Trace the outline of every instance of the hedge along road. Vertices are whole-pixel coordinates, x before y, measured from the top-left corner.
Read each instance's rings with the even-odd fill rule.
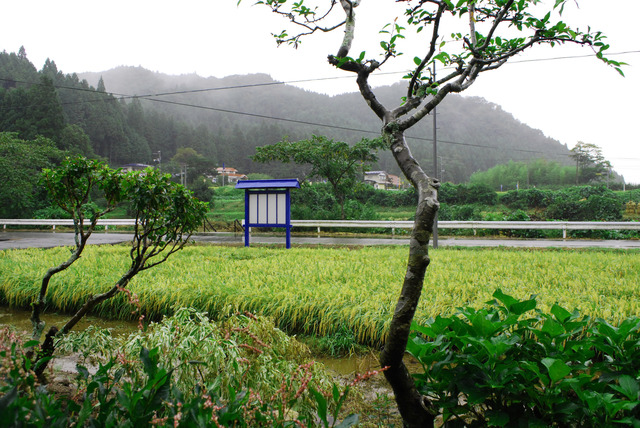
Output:
[[[483,247],[527,247],[542,248],[546,247],[567,248],[597,248],[640,249],[640,240],[597,240],[575,239],[528,239],[506,238],[501,239],[473,238],[450,238],[440,237],[438,242],[440,246]],[[74,245],[74,234],[70,232],[46,232],[2,231],[0,235],[0,250],[9,249],[32,248],[47,248]],[[327,245],[348,246],[409,245],[409,239],[405,237],[385,238],[312,237],[292,236],[292,245]],[[191,238],[197,242],[216,244],[230,244],[241,245],[243,241],[243,234],[221,233],[196,234]],[[126,242],[132,238],[132,234],[122,233],[111,233],[95,232],[89,240],[89,244],[116,244]],[[285,244],[285,236],[266,236],[251,234],[251,244]]]

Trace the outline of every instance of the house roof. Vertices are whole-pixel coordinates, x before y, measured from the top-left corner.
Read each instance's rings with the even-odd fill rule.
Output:
[[[240,181],[236,184],[235,188],[242,189],[254,189],[277,188],[300,188],[300,184],[298,179],[271,179],[269,180],[248,180]]]
[[[234,168],[230,167],[217,167],[216,170],[220,173],[226,173],[237,172],[238,170]]]

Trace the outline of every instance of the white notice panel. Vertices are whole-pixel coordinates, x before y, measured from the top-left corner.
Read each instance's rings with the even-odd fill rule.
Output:
[[[249,223],[253,224],[257,223],[257,212],[258,206],[257,208],[258,195],[256,194],[249,194]]]
[[[286,194],[282,193],[278,193],[280,194],[277,194],[277,219],[278,219],[277,223],[279,224],[286,225]]]
[[[250,224],[262,224],[279,225],[286,226],[287,214],[287,197],[286,193],[250,193],[248,200],[249,205],[248,210],[249,216],[248,220]]]
[[[257,203],[258,207],[258,222],[259,224],[263,224],[267,223],[267,217],[268,199],[266,194],[259,194]]]
[[[268,203],[268,209],[267,216],[268,224],[277,224],[277,217],[276,219],[277,213],[277,194],[269,194],[267,199]]]

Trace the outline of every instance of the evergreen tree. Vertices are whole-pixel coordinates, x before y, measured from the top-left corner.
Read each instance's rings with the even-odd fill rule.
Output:
[[[58,150],[52,140],[40,136],[32,140],[20,139],[16,133],[6,133],[0,132],[0,218],[30,218],[35,210],[47,205],[46,191],[37,183],[43,168],[51,168],[60,162],[64,153]]]

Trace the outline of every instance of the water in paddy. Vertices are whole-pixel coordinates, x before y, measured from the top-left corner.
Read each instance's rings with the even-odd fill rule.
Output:
[[[363,373],[372,370],[376,370],[380,368],[377,353],[371,353],[363,355],[355,355],[336,358],[324,356],[313,356],[313,360],[323,364],[329,369],[341,375],[346,375],[354,373]],[[92,325],[111,330],[112,335],[124,334],[128,334],[136,330],[138,325],[136,321],[126,321],[112,320],[91,316],[85,316],[73,329],[78,331]],[[17,329],[31,333],[32,329],[32,325],[30,320],[31,312],[27,310],[14,308],[9,308],[8,306],[0,305],[0,326],[4,324],[13,326]],[[67,314],[60,314],[53,312],[45,312],[41,317],[46,323],[45,332],[50,326],[54,325],[61,328],[71,316]]]
[[[106,328],[111,330],[112,335],[123,334],[129,334],[137,329],[137,322],[109,320],[92,316],[85,316],[73,329],[77,331],[84,329],[90,325],[94,325],[102,328]],[[30,332],[32,331],[32,325],[30,319],[31,311],[4,306],[0,304],[0,325],[6,324],[13,326],[19,330]],[[46,312],[40,317],[46,324],[45,331],[51,326],[56,326],[60,328],[70,319],[71,315],[52,312]]]

